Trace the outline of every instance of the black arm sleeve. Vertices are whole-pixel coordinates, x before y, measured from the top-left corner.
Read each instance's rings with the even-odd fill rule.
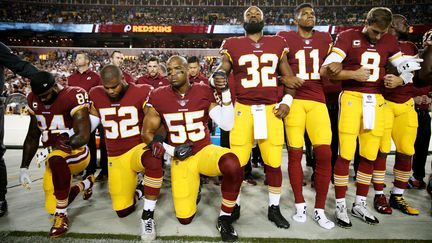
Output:
[[[8,47],[1,42],[0,43],[0,87],[3,87],[4,83],[4,67],[5,67],[18,74],[22,76],[27,78],[31,78],[37,71],[38,73],[38,69],[29,62],[23,60],[12,52]]]

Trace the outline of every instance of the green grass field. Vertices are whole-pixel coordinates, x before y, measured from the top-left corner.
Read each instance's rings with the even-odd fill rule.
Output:
[[[60,238],[52,240],[48,239],[47,232],[34,232],[14,231],[6,232],[2,231],[0,235],[1,242],[5,243],[14,242],[30,243],[47,242],[52,241],[58,243],[80,242],[99,243],[106,242],[110,243],[125,242],[131,243],[136,242],[141,242],[139,236],[130,235],[108,234],[88,234],[70,233]],[[417,242],[431,242],[426,240],[404,240],[366,239],[349,239],[327,240],[308,240],[300,239],[278,238],[252,238],[242,237],[238,242],[249,242],[256,243],[254,242],[277,243],[298,243],[309,242],[332,243],[349,243],[353,242],[358,243],[394,243]],[[162,237],[158,237],[155,242],[220,242],[220,238],[209,237],[173,236],[164,236]]]

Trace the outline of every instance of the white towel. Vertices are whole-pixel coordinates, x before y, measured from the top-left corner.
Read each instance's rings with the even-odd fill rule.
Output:
[[[362,105],[363,111],[363,128],[366,129],[370,129],[370,130],[374,128],[375,118],[375,116],[376,98],[374,94],[363,94],[363,101]]]
[[[265,105],[252,105],[251,110],[252,108],[252,112],[254,123],[254,139],[267,139],[267,129],[266,112]]]

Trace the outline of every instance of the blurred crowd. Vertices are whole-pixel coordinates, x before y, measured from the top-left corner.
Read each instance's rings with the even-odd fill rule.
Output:
[[[173,7],[169,6],[119,6],[97,5],[90,7],[88,5],[58,4],[46,4],[10,1],[0,1],[0,22],[20,22],[43,23],[64,24],[68,23],[81,24],[137,24],[160,25],[207,25],[211,24],[228,25],[237,25],[242,24],[242,13],[246,7],[244,6],[177,6]],[[362,2],[352,0],[341,6],[323,5],[314,9],[317,14],[317,25],[358,25],[362,23],[365,18],[365,15],[374,3],[369,1],[370,5],[357,5],[356,2]],[[411,24],[432,23],[432,5],[428,4],[404,4],[400,5],[396,4],[387,5],[395,13],[401,14],[410,19]],[[261,7],[266,14],[265,19],[267,25],[289,25],[293,24],[293,12],[296,5],[292,3],[291,7]]]
[[[14,52],[24,59],[30,61],[38,68],[42,70],[47,70],[54,74],[58,82],[63,85],[67,85],[67,78],[76,68],[74,61],[79,50],[73,50],[61,49],[50,51],[42,61],[39,54],[28,49],[14,49]],[[125,58],[122,69],[131,75],[136,80],[147,72],[146,67],[148,59],[152,56],[157,56],[163,65],[166,62],[170,56],[180,54],[171,50],[166,50],[164,51],[142,51],[140,55]],[[2,93],[2,96],[8,96],[15,93],[20,93],[26,96],[30,91],[29,81],[19,75],[15,75],[11,71],[6,69],[5,76],[5,87]],[[94,72],[99,72],[103,66],[110,63],[110,55],[112,51],[109,51],[100,49],[88,51],[91,62],[90,67]],[[206,75],[210,72],[213,66],[217,65],[215,59],[202,56],[198,56],[200,63],[202,72]]]

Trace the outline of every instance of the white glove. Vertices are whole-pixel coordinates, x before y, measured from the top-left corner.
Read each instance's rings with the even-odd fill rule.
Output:
[[[20,183],[25,187],[23,188],[30,189],[30,185],[32,182],[32,181],[28,173],[28,169],[26,168],[20,168],[20,175],[19,179]]]
[[[402,73],[401,73],[399,77],[402,78],[402,79],[404,83],[404,85],[409,84],[407,83],[412,83],[413,81],[414,74],[410,72],[404,72]]]
[[[42,167],[41,166],[41,165],[45,165],[46,161],[48,156],[51,151],[52,150],[48,148],[44,148],[36,153],[36,163],[38,168]]]
[[[397,68],[398,72],[401,74],[407,72],[412,72],[421,69],[420,63],[423,62],[423,59],[412,57],[403,57],[406,59],[400,63]]]

